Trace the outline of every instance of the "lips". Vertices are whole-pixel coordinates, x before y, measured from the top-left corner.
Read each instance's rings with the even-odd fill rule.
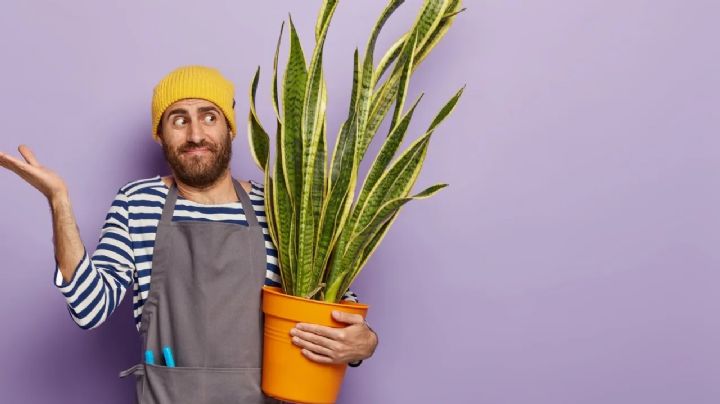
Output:
[[[202,147],[200,148],[194,148],[185,150],[181,153],[185,154],[192,155],[197,155],[202,154],[209,153],[213,152],[208,148]]]
[[[184,147],[180,149],[180,154],[184,156],[190,157],[210,155],[215,154],[216,152],[215,148],[209,145],[205,145],[201,146],[189,147]]]

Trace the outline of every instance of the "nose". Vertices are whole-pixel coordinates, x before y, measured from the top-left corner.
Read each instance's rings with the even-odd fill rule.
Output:
[[[205,136],[204,131],[203,133],[203,128],[199,120],[200,119],[192,119],[188,136],[188,142],[191,142],[197,144],[201,143]]]

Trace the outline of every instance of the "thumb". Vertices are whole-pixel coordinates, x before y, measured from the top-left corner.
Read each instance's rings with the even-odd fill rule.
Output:
[[[24,145],[19,145],[18,150],[27,163],[33,166],[40,166],[40,165],[37,159],[32,151],[28,146]]]
[[[364,318],[361,315],[357,314],[348,313],[340,311],[334,310],[332,314],[333,319],[339,322],[352,325],[355,324],[361,324],[364,322]]]

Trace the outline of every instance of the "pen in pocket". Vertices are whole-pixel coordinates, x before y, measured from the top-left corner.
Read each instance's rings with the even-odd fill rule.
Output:
[[[163,348],[163,353],[167,367],[175,367],[175,362],[172,353],[171,349],[168,345]]]
[[[150,350],[146,350],[145,355],[145,360],[146,364],[148,364],[152,365],[155,363],[154,360],[154,355],[152,351]]]

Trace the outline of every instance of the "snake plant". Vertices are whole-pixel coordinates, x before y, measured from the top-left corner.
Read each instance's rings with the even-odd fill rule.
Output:
[[[421,96],[405,111],[409,81],[415,69],[445,35],[461,8],[461,0],[425,0],[412,27],[389,48],[376,66],[374,56],[376,41],[384,24],[404,0],[390,0],[374,27],[361,62],[357,48],[354,53],[353,85],[346,119],[339,130],[332,154],[328,156],[326,119],[327,96],[323,73],[323,47],[338,0],[323,0],[315,28],[315,46],[308,65],[296,29],[290,17],[290,49],[282,84],[278,89],[278,54],[282,40],[283,24],[274,57],[272,100],[276,118],[275,164],[270,164],[270,136],[258,120],[255,105],[260,69],[256,71],[251,83],[248,131],[251,152],[258,167],[264,172],[266,216],[270,235],[277,249],[283,291],[288,294],[336,303],[347,290],[387,232],[403,205],[412,200],[428,198],[448,184],[436,184],[414,195],[409,195],[422,166],[431,137],[438,125],[452,112],[464,89],[460,89],[440,110],[425,132],[396,157]],[[370,144],[394,104],[389,132],[358,191],[359,167]]]

